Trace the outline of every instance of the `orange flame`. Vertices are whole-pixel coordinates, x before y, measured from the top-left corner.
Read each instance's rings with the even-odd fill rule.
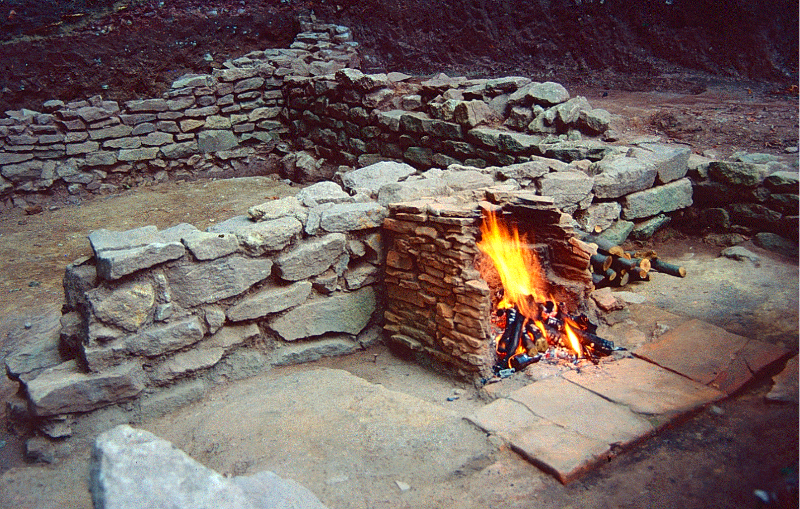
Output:
[[[534,253],[528,246],[527,238],[520,235],[516,227],[511,231],[502,223],[494,212],[489,212],[484,218],[481,228],[482,239],[476,246],[492,260],[501,280],[504,291],[504,300],[516,306],[522,314],[528,317],[536,317],[535,302],[545,302],[546,296],[542,288],[544,284],[540,276],[541,270],[540,265]]]
[[[568,345],[570,349],[577,353],[578,357],[580,357],[582,352],[581,343],[569,324],[565,322],[564,327],[565,334],[568,339]]]

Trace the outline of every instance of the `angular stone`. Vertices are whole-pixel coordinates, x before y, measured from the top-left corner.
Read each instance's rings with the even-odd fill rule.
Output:
[[[657,171],[657,178],[662,183],[668,183],[683,178],[688,173],[688,164],[691,153],[691,149],[687,146],[662,144],[658,143],[643,143],[630,150],[629,156],[642,160],[644,163],[655,167]]]
[[[120,124],[118,125],[89,131],[89,136],[91,140],[103,140],[113,138],[123,138],[131,135],[133,128],[124,124]]]
[[[342,181],[345,188],[351,191],[356,189],[367,190],[371,195],[375,196],[383,185],[400,181],[417,172],[412,166],[405,163],[401,163],[390,161],[382,161],[363,168],[352,170],[342,174]]]
[[[229,320],[236,322],[261,318],[290,308],[300,304],[306,300],[310,294],[312,287],[311,283],[307,281],[301,281],[286,287],[266,287],[257,293],[249,296],[226,311]]]
[[[446,170],[441,174],[441,178],[445,185],[454,191],[460,191],[470,189],[476,189],[493,186],[495,182],[490,173],[468,169],[456,169],[456,168]]]
[[[371,202],[364,203],[346,203],[333,205],[321,212],[320,219],[320,227],[327,232],[348,232],[380,227],[383,221],[388,215],[388,210],[384,207],[377,203]]]
[[[599,134],[608,130],[611,120],[611,115],[606,109],[591,109],[589,110],[581,110],[579,117],[579,125],[587,130],[592,134]]]
[[[568,91],[560,84],[553,82],[544,82],[542,83],[534,83],[527,91],[527,96],[531,99],[533,103],[546,107],[562,103],[569,100],[570,96]]]
[[[203,336],[205,332],[198,318],[194,316],[177,321],[161,326],[153,327],[130,336],[124,337],[124,348],[129,354],[142,356],[153,357],[197,343]]]
[[[332,266],[335,261],[345,254],[346,236],[342,233],[332,233],[320,238],[303,242],[288,252],[283,254],[275,260],[278,276],[288,281],[296,281],[314,276],[322,273]]]
[[[87,297],[95,317],[107,324],[116,326],[129,331],[135,331],[146,322],[155,303],[155,290],[151,284],[146,282],[128,282],[110,291],[106,288],[102,287],[87,291]]]
[[[549,173],[537,180],[537,189],[541,195],[553,198],[555,206],[562,209],[569,206],[577,204],[587,199],[592,191],[594,183],[594,179],[582,172],[578,171],[567,170],[553,173]]]
[[[248,115],[248,122],[258,122],[277,118],[280,114],[283,108],[277,107],[260,107],[252,110]]]
[[[161,152],[166,159],[177,159],[190,156],[199,152],[199,147],[197,141],[188,141],[180,143],[176,143],[165,145],[160,148]]]
[[[472,128],[482,125],[490,125],[502,121],[501,117],[491,109],[487,103],[481,100],[461,101],[456,106],[453,112],[453,120],[462,125]]]
[[[364,262],[349,268],[344,275],[347,289],[353,291],[380,280],[381,272],[381,268],[368,263]]]
[[[799,400],[798,379],[798,356],[794,355],[787,363],[783,371],[773,377],[773,386],[766,396],[767,401],[780,402],[785,402],[797,404]]]
[[[362,92],[369,92],[379,88],[387,87],[390,83],[386,74],[365,74],[356,69],[346,68],[340,70],[335,73],[336,81],[341,84],[348,87],[353,88]]]
[[[104,152],[97,152],[91,153],[86,155],[85,166],[93,167],[96,166],[110,166],[116,164],[118,160],[116,153],[103,151]]]
[[[85,154],[98,151],[100,147],[98,142],[91,141],[87,141],[82,143],[74,143],[66,145],[66,156]]]
[[[708,173],[710,178],[716,181],[731,185],[747,187],[756,187],[763,181],[766,175],[766,166],[759,165],[748,163],[721,161],[711,161],[708,166]]]
[[[288,509],[292,508],[325,509],[324,505],[309,491],[293,481],[282,479],[271,472],[261,472],[252,476],[227,478],[203,466],[170,443],[148,432],[121,425],[100,435],[95,441],[92,459],[90,486],[97,509],[133,509],[163,507],[178,508],[252,509],[261,508]]]
[[[133,362],[117,366],[105,372],[94,374],[88,374],[81,372],[75,360],[70,360],[44,371],[25,384],[32,413],[40,417],[69,413],[79,413],[86,412],[112,404],[128,400],[136,396],[144,389],[143,374],[140,363]]]
[[[555,114],[555,121],[556,125],[568,128],[578,123],[579,119],[583,111],[589,111],[591,107],[585,97],[581,96],[577,96],[553,107]]]
[[[293,365],[315,361],[323,358],[332,357],[350,354],[356,351],[360,348],[358,343],[348,338],[331,338],[314,341],[283,345],[274,352],[273,361],[272,363],[277,366],[289,365]]]
[[[206,347],[219,347],[228,350],[241,345],[250,340],[254,340],[260,337],[261,333],[257,323],[250,323],[245,325],[228,325],[223,327],[215,333],[202,344]]]
[[[170,381],[180,377],[184,377],[194,372],[212,367],[219,362],[225,352],[223,348],[219,347],[193,349],[173,355],[155,367],[149,374],[151,380],[157,383],[162,383]]]
[[[304,223],[307,217],[308,211],[295,196],[289,196],[280,199],[267,202],[248,208],[248,215],[252,221],[269,221],[285,217],[294,217]]]
[[[661,213],[674,211],[692,206],[692,183],[687,177],[667,184],[627,195],[622,199],[622,217],[627,220],[654,216]]]
[[[134,113],[137,112],[160,112],[167,111],[169,108],[166,100],[162,99],[146,99],[140,100],[127,101],[125,104],[128,112]]]
[[[618,202],[602,202],[590,205],[587,209],[577,211],[574,216],[578,224],[583,231],[590,233],[598,233],[610,227],[616,221],[620,218],[621,206]]]
[[[235,235],[222,233],[213,233],[196,231],[182,238],[182,242],[189,250],[195,258],[202,261],[213,260],[236,252],[239,247],[238,240]]]
[[[265,80],[261,77],[256,76],[238,81],[234,85],[234,93],[238,94],[244,92],[261,88],[264,84]]]
[[[756,266],[759,266],[761,258],[754,253],[741,246],[732,246],[722,250],[720,254],[721,256],[738,261],[743,261],[747,260],[751,262]]]
[[[784,255],[784,256],[797,257],[798,253],[798,244],[776,234],[767,232],[758,232],[753,238],[753,243],[764,249]]]
[[[657,168],[647,164],[636,158],[620,156],[616,156],[594,163],[590,166],[590,174],[594,175],[594,186],[593,191],[598,198],[616,198],[652,187],[657,175]]]
[[[625,242],[625,241],[636,225],[632,222],[623,220],[619,220],[601,233],[600,236],[615,245],[620,245]]]
[[[136,161],[151,160],[157,158],[159,151],[159,147],[145,147],[147,148],[127,149],[122,149],[119,151],[118,158],[121,161],[127,161],[131,162]]]
[[[97,272],[100,277],[107,280],[114,280],[143,269],[152,267],[156,265],[183,257],[185,253],[185,247],[179,242],[171,242],[165,243],[155,242],[145,246],[129,249],[95,251],[97,262]]]
[[[798,192],[798,184],[800,180],[799,176],[797,172],[783,171],[778,171],[771,174],[764,179],[764,185],[773,193],[792,193],[796,195]]]
[[[268,252],[281,250],[290,244],[295,237],[303,231],[303,224],[294,217],[283,217],[268,221],[251,222],[246,216],[238,216],[211,227],[207,230],[214,233],[232,233],[237,237],[241,245],[255,252]]]
[[[227,130],[208,130],[199,132],[197,144],[198,150],[202,153],[208,153],[229,150],[238,146],[239,142],[234,133]]]
[[[322,204],[329,203],[348,203],[353,202],[353,198],[342,189],[337,183],[327,181],[316,183],[304,188],[297,193],[296,197],[305,207],[315,207]]]
[[[12,380],[29,379],[43,370],[57,365],[63,362],[59,349],[62,325],[60,320],[53,314],[48,313],[44,318],[49,321],[49,325],[45,322],[44,330],[35,327],[30,330],[20,331],[20,334],[36,334],[36,339],[7,355],[4,361],[6,373]],[[72,318],[76,318],[75,314],[67,314]]]
[[[353,292],[335,294],[329,297],[318,299],[296,307],[270,322],[269,326],[285,340],[290,341],[317,336],[331,332],[339,332],[355,335],[362,331],[369,321],[376,309],[376,299],[375,290],[371,287],[366,287]]]
[[[270,276],[273,263],[270,259],[260,258],[252,258],[241,256],[233,255],[228,257],[216,259],[210,262],[197,264],[182,263],[170,268],[166,272],[174,301],[184,307],[192,307],[201,304],[214,302],[243,293],[255,284],[266,279]]]

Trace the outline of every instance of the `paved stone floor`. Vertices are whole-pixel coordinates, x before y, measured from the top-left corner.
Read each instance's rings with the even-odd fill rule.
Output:
[[[575,370],[568,370],[508,393],[496,392],[499,398],[477,411],[470,420],[486,432],[501,437],[515,451],[562,482],[567,483],[594,466],[610,459],[627,447],[649,436],[665,426],[737,391],[767,366],[790,355],[785,349],[771,344],[738,336],[713,325],[694,319],[676,325],[654,341],[637,347],[629,357]]]

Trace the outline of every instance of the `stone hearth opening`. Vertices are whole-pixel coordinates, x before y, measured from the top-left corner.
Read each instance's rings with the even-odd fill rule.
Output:
[[[571,217],[557,209],[551,199],[523,191],[511,191],[500,188],[488,188],[471,194],[445,198],[417,200],[389,205],[389,216],[384,222],[384,237],[387,250],[385,279],[387,296],[384,327],[391,345],[399,350],[409,352],[420,362],[432,365],[436,369],[470,380],[486,379],[494,375],[495,357],[491,315],[502,293],[502,285],[488,258],[476,247],[481,238],[480,224],[484,215],[493,212],[517,228],[539,260],[546,294],[561,305],[564,311],[573,315],[589,312],[589,294],[593,288],[589,264],[590,255],[574,234]]]

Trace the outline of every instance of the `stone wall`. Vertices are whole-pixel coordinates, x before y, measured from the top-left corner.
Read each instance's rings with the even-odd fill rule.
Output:
[[[291,48],[257,51],[227,62],[209,75],[188,75],[177,79],[162,97],[128,101],[124,104],[103,100],[101,96],[66,103],[56,99],[44,103],[42,112],[28,110],[8,111],[0,121],[0,210],[12,206],[26,207],[40,203],[58,192],[76,197],[113,192],[145,182],[199,176],[213,177],[232,172],[263,172],[267,154],[266,143],[279,140],[288,131],[282,114],[285,103],[282,87],[285,77],[327,74],[342,68],[359,66],[359,59],[348,28],[305,20]]]

